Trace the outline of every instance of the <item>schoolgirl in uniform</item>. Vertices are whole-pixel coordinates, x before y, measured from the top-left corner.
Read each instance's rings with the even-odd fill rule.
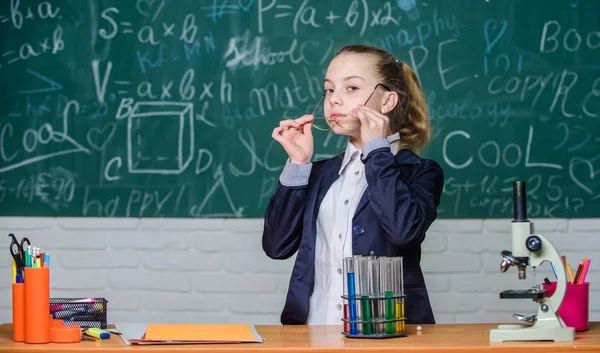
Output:
[[[367,45],[348,45],[339,50],[329,65],[324,82],[324,110],[327,123],[334,133],[348,136],[348,143],[343,155],[311,163],[314,149],[312,130],[315,116],[306,115],[294,120],[283,120],[273,131],[272,137],[280,143],[289,156],[265,215],[262,243],[265,254],[274,259],[286,259],[297,253],[281,318],[282,324],[341,324],[343,282],[342,259],[354,255],[403,256],[407,323],[426,324],[435,322],[420,264],[422,243],[431,224],[436,218],[445,175],[437,162],[419,157],[418,151],[429,143],[431,134],[426,102],[417,77],[409,66],[384,50]]]

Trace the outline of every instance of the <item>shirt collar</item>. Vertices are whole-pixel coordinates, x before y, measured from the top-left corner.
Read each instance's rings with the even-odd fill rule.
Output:
[[[361,151],[356,148],[349,140],[347,144],[342,162],[342,163],[338,172],[338,175],[341,175],[346,166],[353,160],[353,157],[356,158],[360,155]]]
[[[399,151],[400,139],[400,135],[398,132],[387,137],[388,142],[390,143],[390,147],[393,154],[395,154]]]
[[[357,149],[349,140],[347,144],[341,166],[338,172],[338,175],[341,175],[346,166],[352,161],[354,156],[358,156],[363,152]],[[397,154],[399,147],[400,137],[399,133],[395,133],[395,134],[388,136],[387,139],[390,144],[390,147],[393,154]]]

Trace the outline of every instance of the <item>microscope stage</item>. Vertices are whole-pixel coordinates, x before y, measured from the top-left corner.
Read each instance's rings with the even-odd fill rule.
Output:
[[[530,290],[506,290],[500,293],[500,298],[503,299],[541,299],[546,297],[547,291],[545,290],[534,290],[528,289]]]

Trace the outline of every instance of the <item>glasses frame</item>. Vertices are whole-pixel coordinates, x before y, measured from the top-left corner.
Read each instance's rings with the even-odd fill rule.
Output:
[[[367,99],[363,105],[366,106],[369,101],[379,86],[383,87],[387,92],[392,91],[390,87],[382,83],[377,83],[374,88],[372,92]],[[324,99],[326,95],[325,91],[322,96],[320,98],[315,107],[311,113],[314,117],[314,114],[317,110]],[[314,119],[313,121],[313,127],[314,127],[319,130],[325,132],[331,130],[331,127],[327,128],[323,128],[318,126],[314,124]],[[328,121],[328,119],[324,117],[322,118],[313,118],[316,119],[322,119]]]

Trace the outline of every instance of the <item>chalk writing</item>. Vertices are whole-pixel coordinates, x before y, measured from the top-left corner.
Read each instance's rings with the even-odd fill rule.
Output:
[[[311,112],[322,95],[327,66],[339,48],[348,43],[373,44],[391,52],[400,63],[388,69],[401,71],[400,61],[411,66],[422,86],[432,126],[432,144],[420,152],[423,157],[435,159],[444,168],[445,180],[438,216],[451,218],[512,217],[512,182],[523,179],[528,183],[529,217],[600,217],[600,23],[596,15],[600,7],[596,2],[566,2],[558,0],[505,1],[385,0],[378,1],[196,0],[77,1],[73,2],[9,0],[0,5],[0,30],[3,39],[0,54],[0,215],[80,216],[85,217],[262,217],[288,157],[270,134],[281,119],[294,119]],[[313,161],[342,155],[348,138],[313,128],[315,149]]]

